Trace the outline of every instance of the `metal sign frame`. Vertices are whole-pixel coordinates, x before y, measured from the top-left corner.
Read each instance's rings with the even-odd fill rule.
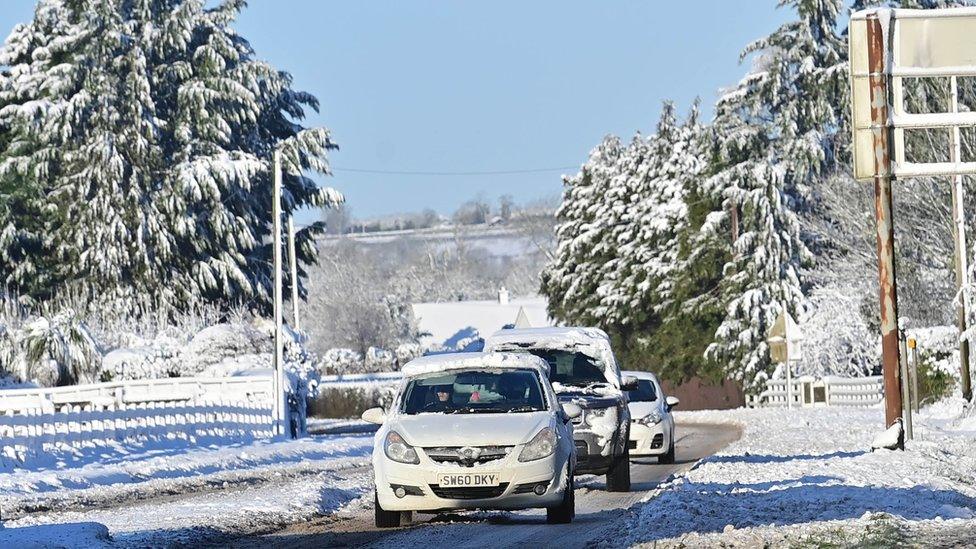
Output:
[[[897,178],[927,176],[976,175],[976,161],[962,161],[957,146],[960,128],[976,127],[976,112],[959,112],[956,91],[958,77],[976,77],[976,8],[954,8],[934,10],[877,9],[852,13],[849,32],[854,166],[855,178],[867,181],[879,175],[892,175]],[[946,112],[926,113],[910,113],[905,108],[904,80],[918,78],[947,78],[951,81],[952,100]],[[891,130],[891,173],[878,173],[872,136],[879,123],[870,116],[874,105],[871,93],[871,79],[877,76],[885,78],[889,94],[886,102],[891,110],[890,117],[881,124],[884,130]],[[905,131],[946,128],[953,136],[948,162],[914,162],[905,155]],[[879,23],[883,40],[883,64],[880,75],[870,67],[868,36],[869,20]]]
[[[976,162],[961,159],[961,128],[976,127],[976,112],[960,112],[958,101],[958,78],[976,76],[976,8],[953,8],[936,10],[873,9],[852,13],[849,30],[850,66],[854,168],[855,179],[874,181],[879,265],[883,371],[885,382],[886,422],[889,426],[903,418],[898,327],[897,289],[894,256],[894,230],[891,181],[895,178],[930,176],[953,176],[953,222],[956,252],[957,285],[961,294],[958,315],[960,333],[965,333],[968,304],[963,288],[968,287],[962,175],[976,175]],[[904,81],[911,78],[948,78],[950,85],[950,100],[947,112],[911,113],[905,109]],[[949,162],[914,162],[905,155],[905,131],[945,128],[950,132]],[[968,359],[968,341],[960,339],[962,392],[968,399],[971,395]]]

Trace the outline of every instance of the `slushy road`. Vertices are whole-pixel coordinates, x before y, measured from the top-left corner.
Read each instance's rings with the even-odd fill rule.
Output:
[[[605,490],[604,477],[585,476],[578,479],[576,498],[576,518],[571,525],[547,525],[544,510],[530,510],[518,512],[462,512],[443,515],[414,514],[414,520],[409,526],[390,530],[374,528],[372,509],[367,507],[351,516],[333,516],[289,526],[278,532],[238,540],[231,544],[236,547],[318,548],[323,547],[388,547],[400,549],[419,547],[483,548],[488,547],[580,547],[594,544],[612,546],[623,528],[630,508],[645,498],[664,481],[691,468],[697,461],[722,449],[741,436],[737,428],[727,425],[677,424],[676,464],[657,464],[656,458],[632,460],[632,490],[628,493],[610,493]]]

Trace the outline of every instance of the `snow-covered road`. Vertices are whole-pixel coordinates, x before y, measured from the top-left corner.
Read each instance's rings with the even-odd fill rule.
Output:
[[[678,425],[677,463],[673,465],[658,465],[655,459],[635,461],[632,466],[633,490],[627,494],[606,492],[602,477],[583,477],[576,496],[577,508],[576,520],[571,525],[547,525],[542,511],[508,512],[475,512],[436,516],[416,515],[412,526],[394,530],[378,530],[373,527],[371,493],[367,493],[356,502],[340,512],[308,522],[297,523],[272,534],[240,539],[233,544],[238,547],[313,547],[358,546],[407,548],[412,547],[432,547],[547,546],[578,547],[592,542],[609,541],[618,534],[630,514],[628,510],[641,500],[650,497],[660,483],[692,467],[700,459],[716,452],[738,438],[740,429],[731,425]]]

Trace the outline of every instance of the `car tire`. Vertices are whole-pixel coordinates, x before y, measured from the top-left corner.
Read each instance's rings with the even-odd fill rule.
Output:
[[[669,448],[667,453],[658,456],[658,464],[671,464],[675,463],[675,449],[674,436],[672,431],[671,438]]]
[[[388,511],[383,509],[380,505],[378,498],[374,493],[375,526],[378,528],[395,528],[401,526],[401,512],[397,511]]]
[[[569,473],[567,483],[562,502],[557,506],[547,508],[547,513],[546,520],[548,524],[566,524],[571,523],[575,516],[575,482],[573,473]]]
[[[606,475],[606,480],[607,490],[611,492],[629,492],[631,487],[629,448],[625,445],[623,454],[615,458],[609,470]]]

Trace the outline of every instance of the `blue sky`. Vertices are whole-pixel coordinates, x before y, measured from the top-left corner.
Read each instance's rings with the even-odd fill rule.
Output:
[[[375,174],[346,171],[342,168],[385,171],[455,172],[503,171],[578,166],[590,150],[607,132],[629,137],[637,130],[652,132],[663,99],[674,99],[683,113],[697,95],[702,97],[707,115],[719,89],[737,82],[746,68],[738,64],[738,53],[747,43],[767,33],[792,16],[787,9],[776,9],[776,0],[719,0],[595,2],[591,1],[399,1],[251,0],[236,27],[253,44],[258,56],[293,74],[296,87],[313,93],[321,100],[321,114],[311,116],[307,123],[328,126],[342,149],[331,156],[335,175],[321,181],[342,191],[357,218],[432,208],[449,215],[459,203],[480,194],[490,201],[509,193],[521,202],[559,194],[562,173],[575,173],[576,168],[510,175],[450,176]],[[32,17],[33,0],[3,0],[0,30],[5,36],[14,24]],[[318,214],[306,212],[304,221]]]

